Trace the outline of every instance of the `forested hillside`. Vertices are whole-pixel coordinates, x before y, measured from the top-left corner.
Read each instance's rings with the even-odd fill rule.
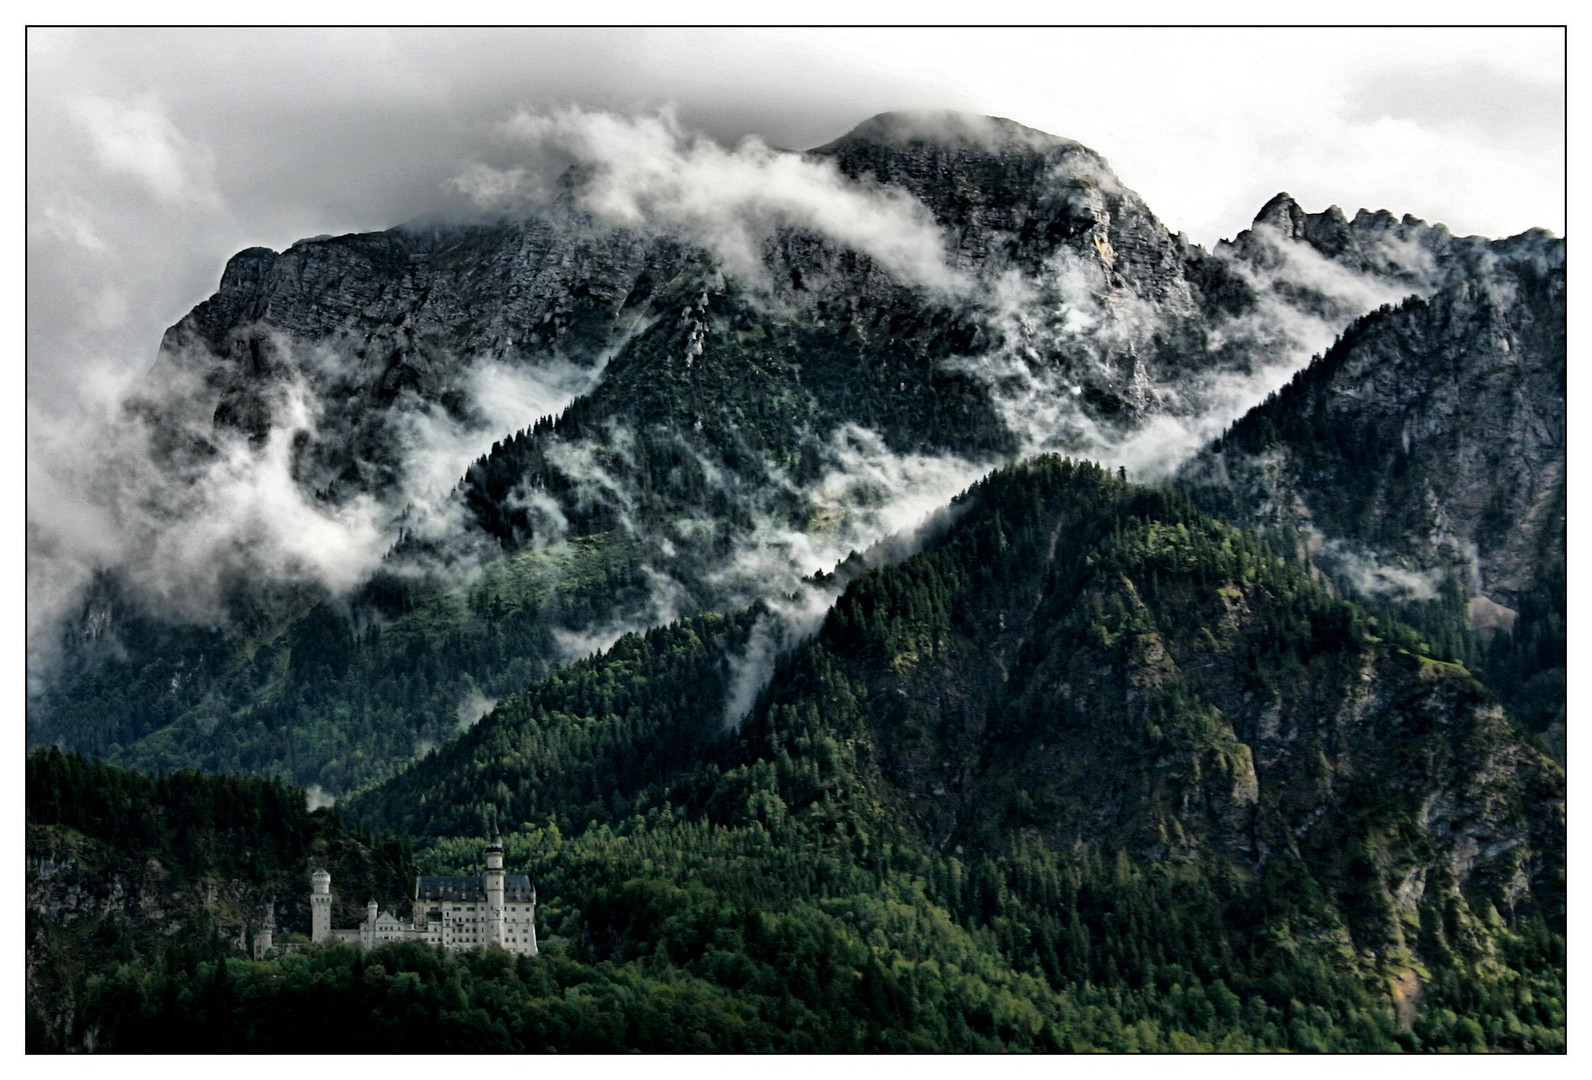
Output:
[[[504,702],[465,738],[425,758],[351,808],[423,839],[421,864],[446,873],[472,870],[489,813],[514,823],[507,860],[538,883],[543,958],[442,957],[404,946],[365,955],[332,948],[263,965],[215,956],[183,966],[130,955],[88,980],[73,1039],[92,1029],[100,1048],[153,1047],[183,1002],[200,1037],[251,1048],[672,1049],[1549,1049],[1563,1045],[1563,771],[1517,738],[1486,691],[1409,629],[1368,617],[1244,534],[1205,518],[1180,496],[1128,484],[1091,465],[1045,458],[979,483],[920,555],[855,578],[814,639],[783,660],[742,726],[725,726],[726,684],[761,611],[705,616],[632,637]],[[30,782],[30,798],[52,807],[61,768]],[[349,1019],[332,1019],[318,1001],[347,1005]]]
[[[269,915],[285,931],[304,933],[309,924],[308,873],[325,866],[342,886],[334,918],[345,925],[361,919],[366,898],[377,897],[385,908],[412,896],[414,860],[405,838],[344,827],[333,811],[307,809],[304,794],[277,781],[180,771],[154,776],[51,750],[31,753],[26,763],[27,951],[27,1037],[29,1050],[92,1049],[103,1015],[136,1028],[141,1022],[136,1003],[120,997],[119,980],[162,977],[174,987],[164,1007],[178,1012],[189,1007],[192,995],[176,993],[176,985],[191,986],[202,966],[244,948]],[[162,1050],[231,1050],[219,1033],[201,1031],[195,1044],[175,1037],[180,1024],[174,1013],[169,1027],[150,1031]]]
[[[446,838],[477,833],[493,808],[524,824],[509,848],[543,883],[549,929],[590,956],[645,956],[638,933],[699,973],[716,971],[710,931],[736,912],[917,883],[924,904],[985,941],[1007,965],[1045,979],[1044,1000],[1112,1002],[1099,1013],[1116,1042],[1075,1018],[1062,1027],[1085,1045],[1195,1045],[1387,1048],[1475,1040],[1458,1015],[1481,1007],[1488,1045],[1511,1043],[1528,983],[1535,1002],[1563,977],[1563,771],[1517,737],[1485,689],[1413,631],[1331,598],[1301,570],[1172,494],[1126,485],[1093,466],[1048,460],[996,475],[963,497],[963,516],[922,554],[854,581],[813,641],[783,663],[745,725],[719,737],[724,684],[750,618],[705,617],[632,639],[503,704],[470,735],[360,800],[355,810],[437,839],[431,857],[467,866],[476,846]],[[1479,992],[1468,965],[1485,955],[1513,973]],[[720,906],[691,947],[681,911],[700,903]],[[1521,1047],[1554,1045],[1552,1015]],[[591,897],[622,893],[594,916]]]

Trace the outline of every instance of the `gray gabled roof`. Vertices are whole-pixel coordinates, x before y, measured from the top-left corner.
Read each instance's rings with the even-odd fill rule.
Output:
[[[415,899],[420,900],[445,900],[463,902],[484,902],[486,898],[483,875],[449,876],[423,876],[417,876]],[[529,902],[533,891],[528,875],[505,875],[504,886],[504,898],[506,902]]]

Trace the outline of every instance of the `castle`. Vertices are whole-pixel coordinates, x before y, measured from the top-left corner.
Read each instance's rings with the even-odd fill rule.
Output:
[[[503,842],[495,827],[486,852],[486,870],[483,874],[464,876],[417,876],[411,919],[403,921],[390,912],[382,912],[374,898],[368,902],[366,919],[353,929],[331,928],[331,876],[322,868],[311,876],[312,943],[345,942],[368,949],[397,940],[439,945],[454,951],[499,946],[513,954],[538,955],[535,925],[536,892],[527,875],[506,875],[503,866]],[[264,948],[272,948],[268,930]]]

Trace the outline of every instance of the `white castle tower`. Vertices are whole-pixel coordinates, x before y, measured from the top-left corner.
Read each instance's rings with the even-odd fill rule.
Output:
[[[264,921],[254,936],[254,960],[259,961],[265,959],[271,952],[273,948],[274,924],[274,898],[267,910]]]
[[[319,944],[331,941],[331,917],[332,897],[330,891],[330,874],[323,868],[316,870],[312,876],[312,893],[311,897],[312,915],[312,932],[311,939],[313,943]]]
[[[503,841],[494,819],[493,831],[486,854],[486,870],[482,878],[487,905],[486,916],[487,944],[501,945],[505,944],[504,921],[504,894],[505,876],[503,856],[504,852]]]

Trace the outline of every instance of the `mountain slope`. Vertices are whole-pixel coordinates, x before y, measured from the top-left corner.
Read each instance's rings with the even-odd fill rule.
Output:
[[[1073,1002],[1111,992],[1126,1016],[1158,1008],[1172,982],[1263,995],[1261,1014],[1205,1030],[1212,1043],[1241,1032],[1265,1045],[1393,1047],[1398,1029],[1383,979],[1399,975],[1430,992],[1413,1047],[1459,1037],[1441,1011],[1477,959],[1516,973],[1517,985],[1551,986],[1552,961],[1522,954],[1519,935],[1563,927],[1564,772],[1515,734],[1495,702],[1460,666],[1432,658],[1413,631],[1370,619],[1243,534],[1203,517],[1179,497],[1114,481],[1096,467],[1045,459],[991,476],[960,501],[961,516],[919,555],[855,579],[814,638],[782,662],[740,731],[716,739],[729,672],[741,649],[735,621],[693,620],[622,643],[500,707],[470,734],[357,801],[354,811],[438,837],[434,850],[468,856],[453,840],[495,809],[522,823],[517,850],[572,900],[562,932],[635,956],[666,916],[636,914],[637,893],[612,912],[589,901],[601,860],[575,868],[590,843],[614,859],[639,846],[667,881],[712,880],[778,906],[789,888],[817,888],[806,861],[822,851],[830,881],[921,865],[933,903],[993,935],[1008,963],[1037,972]],[[790,884],[761,881],[758,858],[718,867],[688,854],[700,840],[664,840],[682,819],[719,839],[770,837]],[[1325,1008],[1318,1035],[1265,1036],[1265,1023],[1288,1025],[1290,995]],[[1361,1022],[1387,1029],[1362,1043],[1324,1031]],[[1488,1032],[1502,1032],[1518,1003],[1481,1009]],[[1347,1018],[1386,1007],[1387,1020]]]
[[[1197,858],[1257,867],[1296,856],[1335,891],[1347,893],[1358,846],[1403,837],[1436,863],[1376,865],[1390,896],[1407,897],[1442,864],[1462,866],[1471,828],[1516,853],[1489,868],[1477,863],[1455,870],[1454,888],[1480,887],[1507,907],[1525,880],[1552,881],[1559,813],[1549,809],[1563,773],[1516,738],[1491,697],[1459,668],[1421,656],[1421,644],[1393,625],[1375,628],[1244,536],[1206,522],[1174,497],[1110,484],[1094,469],[1043,462],[986,480],[970,497],[978,506],[942,546],[855,583],[833,610],[816,642],[792,663],[834,693],[814,698],[776,679],[767,725],[815,708],[835,737],[856,740],[929,838],[944,846],[986,845],[1030,828],[1056,846],[1095,841],[1151,857]],[[1437,806],[1466,807],[1455,819],[1433,817]],[[1381,927],[1396,938],[1392,907]]]
[[[1414,904],[1428,878],[1452,875],[1444,889],[1481,889],[1499,909],[1517,907],[1546,881],[1550,905],[1563,811],[1551,809],[1563,773],[1516,738],[1491,696],[1458,666],[1422,655],[1425,644],[1397,623],[1380,627],[1242,534],[1204,519],[1177,497],[1109,481],[1097,468],[1044,460],[990,477],[964,497],[971,510],[924,553],[856,580],[830,612],[818,637],[782,666],[738,738],[745,751],[770,760],[821,738],[846,747],[835,763],[887,797],[924,838],[942,850],[997,847],[1028,830],[1056,848],[1087,842],[1148,857],[1223,862],[1252,871],[1278,858],[1299,860],[1342,890],[1364,845],[1406,848],[1375,868],[1383,903]],[[581,810],[584,785],[622,806],[668,793],[670,772],[691,771],[722,719],[731,663],[743,650],[751,613],[725,623],[712,616],[634,639],[503,705],[467,738],[404,772],[356,808],[432,836],[466,833],[494,804],[519,821],[557,814],[573,828],[601,805]],[[805,774],[780,778],[779,800],[794,807],[825,796],[826,782]],[[571,737],[612,747],[637,765],[551,750]],[[1496,863],[1460,854],[1479,847],[1501,853]],[[1379,931],[1400,938],[1393,907]]]
[[[1538,233],[1495,244],[1488,260],[1465,280],[1358,320],[1325,355],[1181,469],[1179,482],[1206,507],[1271,534],[1279,546],[1311,561],[1347,593],[1402,606],[1400,610],[1454,636],[1472,632],[1491,641],[1470,649],[1527,725],[1562,742],[1566,541],[1566,322],[1563,242]]]
[[[250,946],[253,935],[269,918],[287,935],[309,926],[308,874],[326,867],[345,885],[334,917],[345,926],[363,917],[365,898],[379,896],[384,907],[410,896],[415,868],[408,844],[398,838],[345,829],[333,812],[307,810],[303,794],[274,781],[180,771],[157,777],[50,750],[29,754],[26,764],[26,979],[28,1052],[94,1049],[102,1008],[112,1024],[138,1029],[149,1021],[135,994],[121,997],[129,971],[193,973],[199,964]],[[179,1045],[222,1053],[237,1048],[207,1024],[210,1003],[180,1003],[174,993],[166,1001],[173,1013],[187,1007],[199,1029],[196,1039],[180,1035],[184,1017],[142,1030],[139,1045],[166,1052]]]
[[[600,214],[602,163],[580,165],[535,210],[469,224],[431,224],[241,252],[229,264],[217,293],[170,330],[141,405],[162,479],[152,515],[173,542],[150,546],[156,561],[105,575],[63,637],[67,659],[30,704],[30,739],[83,747],[152,769],[188,765],[276,774],[346,793],[450,736],[490,702],[629,630],[787,594],[805,577],[906,526],[999,463],[1046,449],[1089,454],[1158,476],[1359,312],[1440,283],[1485,245],[1409,219],[1307,215],[1280,197],[1234,242],[1209,253],[1170,233],[1092,150],[1003,120],[889,113],[806,155],[767,155],[782,167],[816,170],[825,192],[884,212],[870,227],[908,230],[897,246],[811,218],[756,220],[749,266],[667,221],[615,225]],[[285,514],[308,529],[254,520],[259,513]],[[273,528],[290,532],[287,553],[272,546]]]

